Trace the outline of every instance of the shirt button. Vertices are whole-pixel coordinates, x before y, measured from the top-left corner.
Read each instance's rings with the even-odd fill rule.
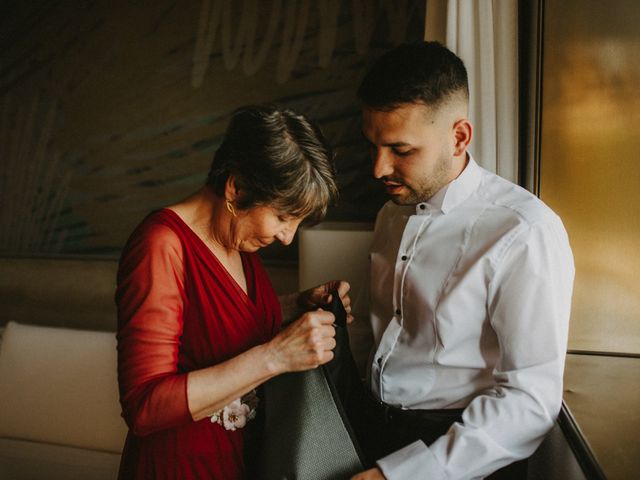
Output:
[[[408,257],[405,255],[404,255],[400,258],[404,261],[407,260]]]
[[[401,314],[401,310],[400,309],[396,309],[395,312],[398,316],[399,315]]]
[[[382,357],[379,357],[377,360],[378,365],[381,366],[382,364]]]
[[[426,209],[426,205],[424,204],[420,204],[419,207],[421,210],[425,210]]]

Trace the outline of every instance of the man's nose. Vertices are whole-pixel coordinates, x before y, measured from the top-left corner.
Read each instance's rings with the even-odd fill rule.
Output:
[[[391,176],[393,172],[393,168],[391,160],[389,153],[384,151],[384,149],[379,149],[372,153],[374,165],[373,166],[373,173],[375,178],[380,179],[386,176]]]

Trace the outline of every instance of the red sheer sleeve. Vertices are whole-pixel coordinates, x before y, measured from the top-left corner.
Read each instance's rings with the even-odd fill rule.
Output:
[[[122,255],[119,268],[116,301],[118,308],[118,378],[123,416],[131,431],[137,435],[145,435],[193,421],[188,409],[186,389],[187,373],[178,372],[178,354],[183,327],[184,287],[184,267],[182,246],[176,234],[168,227],[156,224],[145,227],[144,223],[131,237]]]

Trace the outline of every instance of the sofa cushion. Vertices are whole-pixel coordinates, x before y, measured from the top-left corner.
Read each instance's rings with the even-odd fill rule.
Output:
[[[120,461],[120,454],[29,441],[0,438],[0,479],[21,480],[116,480]]]
[[[5,330],[0,348],[0,404],[2,408],[0,419],[0,437],[38,441],[119,453],[122,449],[127,429],[120,415],[116,368],[116,342],[114,333],[22,325],[11,321]]]

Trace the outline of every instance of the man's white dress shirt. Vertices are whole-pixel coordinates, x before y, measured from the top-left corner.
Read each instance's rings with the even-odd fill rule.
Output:
[[[389,480],[481,478],[514,461],[531,455],[552,426],[561,406],[563,374],[574,273],[573,259],[565,230],[559,217],[533,194],[483,169],[471,158],[462,173],[427,202],[412,206],[399,206],[389,202],[378,212],[372,249],[371,318],[375,343],[370,379],[372,392],[385,403],[407,409],[465,408],[462,423],[458,423],[429,447],[420,440],[378,461],[378,465]]]

